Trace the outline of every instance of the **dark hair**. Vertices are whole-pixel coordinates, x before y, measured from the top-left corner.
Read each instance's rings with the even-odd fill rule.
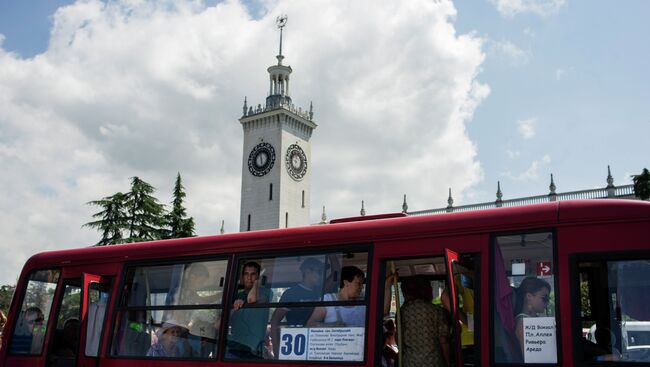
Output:
[[[251,267],[255,268],[258,274],[260,274],[261,270],[261,266],[257,262],[253,261],[249,261],[245,263],[242,268],[242,275],[246,268]]]
[[[405,277],[402,282],[401,287],[402,292],[407,300],[411,300],[420,299],[429,302],[433,301],[433,290],[430,283],[429,279],[425,276],[419,275]]]
[[[544,288],[546,288],[550,293],[551,289],[549,283],[542,279],[534,277],[527,277],[522,281],[520,285],[515,292],[516,296],[514,310],[514,314],[517,315],[521,313],[523,309],[524,304],[524,300],[527,294],[533,294]]]
[[[44,319],[44,315],[40,308],[36,307],[37,306],[33,306],[28,308],[27,308],[25,312],[25,315],[32,313],[38,314],[37,315],[37,317],[42,319],[43,317]]]
[[[341,275],[340,288],[343,288],[344,284],[344,281],[353,282],[355,277],[359,277],[364,278],[364,273],[358,267],[354,266],[344,266],[341,270]]]

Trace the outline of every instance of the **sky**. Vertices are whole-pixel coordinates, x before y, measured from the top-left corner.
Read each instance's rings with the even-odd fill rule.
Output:
[[[85,203],[129,189],[130,176],[138,176],[157,188],[155,196],[168,205],[177,172],[183,176],[188,214],[195,218],[198,235],[218,234],[223,219],[228,234],[238,230],[242,166],[242,131],[239,123],[244,97],[252,104],[263,103],[268,89],[266,68],[275,63],[279,37],[274,18],[288,14],[283,43],[284,62],[293,68],[291,92],[294,103],[304,108],[313,102],[317,127],[312,137],[312,222],[319,222],[323,205],[330,219],[358,215],[362,199],[368,215],[400,211],[404,193],[411,211],[446,206],[449,187],[457,205],[494,201],[498,180],[506,199],[547,193],[551,172],[559,192],[604,187],[609,164],[617,186],[631,183],[630,176],[650,166],[646,145],[650,130],[650,52],[648,15],[650,3],[643,0],[617,2],[593,0],[414,0],[407,1],[285,0],[214,1],[82,0],[0,1],[0,216],[0,251],[9,255],[0,258],[0,284],[14,283],[25,261],[36,252],[93,245],[100,234],[83,226],[98,209]]]

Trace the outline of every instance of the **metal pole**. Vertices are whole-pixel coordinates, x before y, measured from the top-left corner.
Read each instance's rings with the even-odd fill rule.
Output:
[[[398,280],[396,276],[393,276],[393,283],[394,291],[396,302],[396,325],[397,333],[398,339],[397,337],[398,353],[398,362],[400,367],[403,366],[402,360],[403,354],[403,349],[401,321],[400,304],[400,299],[398,285]],[[394,262],[395,261],[391,261],[391,270],[392,274],[396,274],[396,270]]]

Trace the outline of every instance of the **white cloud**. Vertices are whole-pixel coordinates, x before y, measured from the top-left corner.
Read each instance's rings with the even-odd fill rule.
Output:
[[[536,133],[535,127],[537,119],[535,118],[527,118],[529,119],[521,120],[517,121],[517,129],[520,135],[525,139],[530,139],[534,137]]]
[[[315,120],[319,125],[312,138],[312,222],[318,222],[324,204],[330,218],[355,215],[364,199],[370,213],[399,211],[403,192],[407,194],[412,210],[430,207],[431,203],[444,202],[450,185],[459,196],[483,178],[475,147],[464,127],[490,89],[476,80],[483,60],[483,40],[472,34],[457,35],[452,22],[456,12],[451,1],[335,1],[305,2],[285,1],[259,2],[254,18],[243,4],[233,0],[206,7],[199,2],[81,1],[56,11],[48,50],[28,60],[0,49],[0,171],[0,188],[11,195],[0,196],[0,234],[4,240],[0,248],[13,254],[4,258],[0,284],[14,281],[23,263],[33,252],[90,245],[98,240],[98,234],[81,226],[96,209],[83,204],[128,188],[129,177],[137,175],[160,189],[155,196],[168,203],[176,171],[183,175],[189,214],[195,217],[199,234],[216,234],[224,218],[227,233],[238,229],[242,132],[238,121],[244,96],[255,105],[264,101],[268,86],[266,68],[275,62],[278,35],[273,22],[279,12],[290,15],[284,42],[285,63],[293,67],[291,92],[295,103],[304,107],[314,100]]]
[[[532,52],[529,50],[525,50],[521,48],[509,41],[500,41],[493,43],[491,49],[492,53],[498,56],[506,59],[509,64],[516,67],[520,67],[528,64],[532,56]]]
[[[539,179],[541,169],[548,166],[551,162],[551,157],[547,154],[538,160],[534,160],[527,169],[523,172],[519,174],[514,174],[508,171],[502,174],[504,176],[517,181],[533,181]]]
[[[508,18],[511,18],[519,14],[527,14],[525,13],[534,14],[543,17],[557,14],[561,8],[565,5],[566,0],[491,0],[501,15]]]

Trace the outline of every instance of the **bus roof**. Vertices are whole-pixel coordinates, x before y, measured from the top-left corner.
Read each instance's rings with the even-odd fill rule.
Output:
[[[570,223],[609,221],[650,220],[650,202],[630,200],[602,199],[565,201],[504,208],[497,208],[474,211],[416,216],[383,218],[375,220],[357,221],[283,229],[277,229],[156,241],[97,247],[90,247],[42,252],[30,257],[24,269],[39,267],[113,261],[129,261],[141,259],[177,257],[182,245],[182,255],[198,256],[231,251],[257,250],[267,246],[282,245],[296,248],[315,243],[322,245],[365,243],[378,239],[447,235],[451,233],[471,233],[503,231],[556,225],[560,223]]]

